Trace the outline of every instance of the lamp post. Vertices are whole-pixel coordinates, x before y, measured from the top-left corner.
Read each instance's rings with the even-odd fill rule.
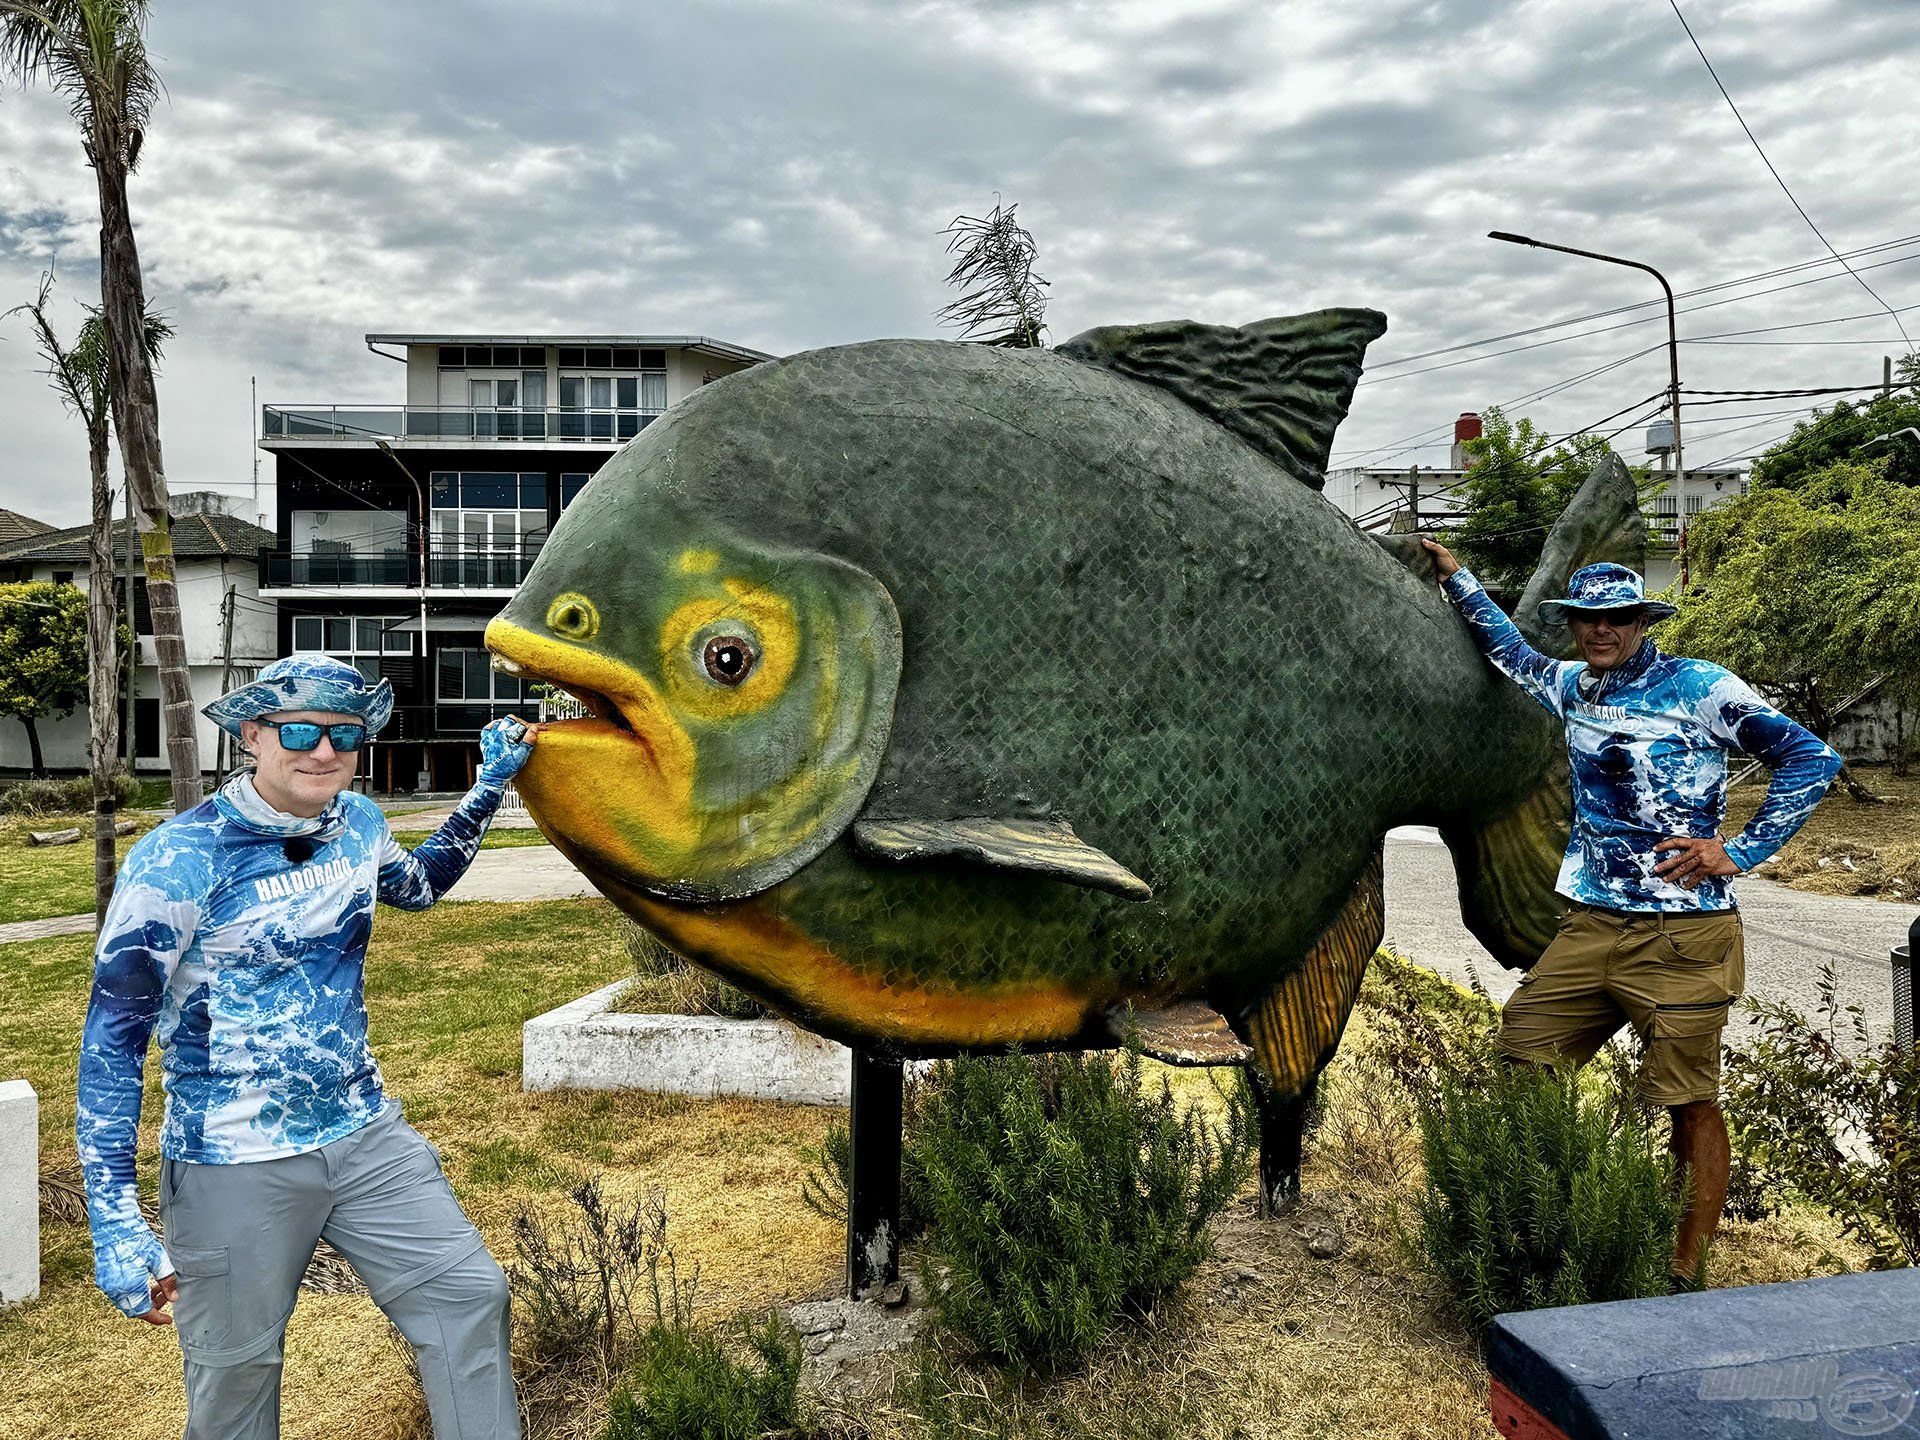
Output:
[[[430,681],[428,669],[428,567],[427,534],[429,518],[425,492],[418,479],[398,456],[386,440],[376,436],[374,444],[395,464],[411,483],[416,493],[418,524],[417,534],[419,615],[421,636],[420,643],[420,691],[423,705],[427,703],[428,688]],[[422,742],[421,777],[423,781],[427,774],[425,737],[423,724]]]
[[[1676,509],[1680,512],[1681,534],[1681,587],[1684,592],[1687,585],[1685,550],[1686,541],[1685,478],[1681,428],[1681,396],[1678,369],[1677,331],[1674,295],[1664,276],[1655,268],[1642,262],[1543,241],[1507,232],[1493,231],[1488,236],[1495,240],[1564,253],[1636,269],[1652,275],[1660,284],[1665,294],[1669,333],[1670,384],[1669,389],[1674,452]]]

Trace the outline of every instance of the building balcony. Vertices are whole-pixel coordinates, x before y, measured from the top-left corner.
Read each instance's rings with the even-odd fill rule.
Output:
[[[264,546],[258,553],[260,594],[306,591],[417,591],[420,586],[420,556],[402,545],[363,550],[348,546],[320,548]],[[524,581],[541,548],[541,538],[525,538],[509,545],[431,545],[426,563],[427,588],[431,592],[512,592]]]
[[[271,448],[281,444],[305,445],[312,443],[373,446],[379,441],[416,443],[442,447],[502,444],[568,444],[616,446],[631,439],[663,412],[628,408],[499,408],[447,406],[408,406],[264,405],[261,418],[261,443]]]

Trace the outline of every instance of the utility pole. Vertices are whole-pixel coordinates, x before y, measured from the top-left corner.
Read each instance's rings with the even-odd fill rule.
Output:
[[[1652,275],[1661,285],[1666,300],[1669,340],[1671,422],[1673,427],[1674,489],[1681,530],[1681,590],[1685,590],[1688,582],[1685,552],[1686,531],[1685,494],[1686,474],[1683,455],[1681,423],[1681,392],[1678,368],[1677,329],[1674,295],[1665,277],[1651,265],[1615,256],[1542,241],[1506,232],[1489,232],[1489,237],[1500,241],[1560,252],[1636,269]]]
[[[1411,533],[1418,535],[1420,531],[1418,464],[1413,464],[1409,470],[1409,513]]]
[[[1883,355],[1883,376],[1882,391],[1883,399],[1890,399],[1892,387],[1893,363],[1891,355]]]
[[[232,656],[234,613],[236,605],[236,586],[229,584],[224,595],[222,605],[222,662],[221,695],[229,694],[232,688]],[[228,734],[223,728],[218,731],[215,771],[217,782],[224,780],[228,759]]]

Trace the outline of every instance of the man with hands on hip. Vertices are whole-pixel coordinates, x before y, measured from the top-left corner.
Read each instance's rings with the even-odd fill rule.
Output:
[[[1842,765],[1838,754],[1719,665],[1663,654],[1645,633],[1676,608],[1645,596],[1641,576],[1622,564],[1589,564],[1570,577],[1568,597],[1539,607],[1549,624],[1564,619],[1582,659],[1568,662],[1539,654],[1444,545],[1423,537],[1443,587],[1485,657],[1565,725],[1573,795],[1570,837],[1555,888],[1570,906],[1554,938],[1504,1007],[1497,1048],[1518,1063],[1586,1062],[1622,1024],[1632,1024],[1643,1043],[1640,1093],[1671,1112],[1675,1161],[1693,1179],[1690,1199],[1680,1224],[1673,1263],[1676,1287],[1696,1285],[1726,1198],[1731,1153],[1719,1103],[1720,1041],[1730,1005],[1744,990],[1743,934],[1731,879],[1769,858],[1802,826]],[[1720,836],[1729,750],[1752,755],[1773,769],[1765,800],[1743,832],[1727,841]]]
[[[392,714],[392,686],[322,653],[297,653],[269,664],[256,679],[204,709],[256,762],[202,804],[159,825],[130,850],[98,938],[92,993],[81,1044],[76,1128],[99,1286],[124,1314],[153,1325],[174,1324],[183,1356],[188,1410],[185,1440],[268,1440],[278,1434],[282,1339],[306,1266],[323,1236],[344,1255],[415,1352],[436,1437],[518,1437],[504,1276],[450,1190],[433,1147],[406,1123],[370,1050],[361,976],[376,901],[414,911],[435,904],[469,868],[509,782],[528,759],[539,727],[504,718],[484,728],[478,780],[441,827],[411,852],[396,843],[378,806],[350,789],[360,750]],[[134,1176],[144,1060],[150,1038],[159,1042],[165,1092],[159,1196],[164,1245],[140,1213]]]

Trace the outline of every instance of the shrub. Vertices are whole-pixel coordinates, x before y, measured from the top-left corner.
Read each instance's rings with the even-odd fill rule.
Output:
[[[568,1192],[573,1212],[553,1223],[522,1207],[511,1222],[515,1257],[506,1274],[526,1332],[532,1359],[560,1364],[595,1355],[610,1368],[632,1352],[652,1326],[689,1324],[699,1269],[682,1279],[665,1233],[667,1217],[662,1192],[655,1191],[628,1207],[609,1206],[596,1180],[587,1179]]]
[[[734,1358],[719,1335],[682,1324],[661,1324],[649,1333],[641,1357],[612,1400],[605,1440],[754,1440],[772,1434],[793,1434],[800,1426],[798,1387],[802,1363],[802,1345],[796,1330],[772,1314],[756,1322],[740,1322],[737,1339],[758,1364]]]
[[[1420,1107],[1420,1125],[1427,1182],[1417,1204],[1417,1247],[1462,1317],[1477,1330],[1503,1311],[1666,1294],[1681,1201],[1673,1183],[1673,1162],[1650,1132],[1638,1108],[1621,1098],[1588,1096],[1578,1076],[1528,1067],[1496,1067],[1470,1080],[1442,1077],[1437,1103]]]
[[[1044,1371],[1082,1358],[1122,1315],[1140,1317],[1187,1277],[1208,1251],[1205,1228],[1250,1174],[1255,1142],[1252,1104],[1240,1079],[1220,1126],[1209,1125],[1196,1106],[1178,1106],[1164,1080],[1156,1095],[1145,1087],[1139,1050],[1130,1046],[1119,1061],[1102,1054],[963,1058],[943,1063],[920,1111],[915,1139],[927,1226],[920,1257],[922,1280],[941,1320],[965,1341],[994,1358]]]
[[[1760,1030],[1752,1045],[1729,1051],[1725,1107],[1747,1205],[1774,1210],[1788,1193],[1797,1191],[1829,1211],[1847,1233],[1868,1249],[1874,1269],[1920,1264],[1920,1050],[1870,1043],[1861,1007],[1840,1005],[1835,965],[1829,959],[1819,972],[1817,1013],[1812,1019],[1782,1002],[1751,999],[1749,1022]]]
[[[623,940],[636,972],[634,983],[622,998],[621,1010],[648,1013],[707,1014],[732,1018],[760,1018],[770,1013],[763,1004],[717,976],[677,955],[645,928],[629,921],[622,926]]]
[[[94,804],[91,777],[85,774],[62,780],[44,778],[25,780],[0,787],[0,815],[37,816],[55,814],[79,814],[91,812]],[[112,777],[118,806],[125,809],[141,795],[141,784],[122,769],[116,769]]]

